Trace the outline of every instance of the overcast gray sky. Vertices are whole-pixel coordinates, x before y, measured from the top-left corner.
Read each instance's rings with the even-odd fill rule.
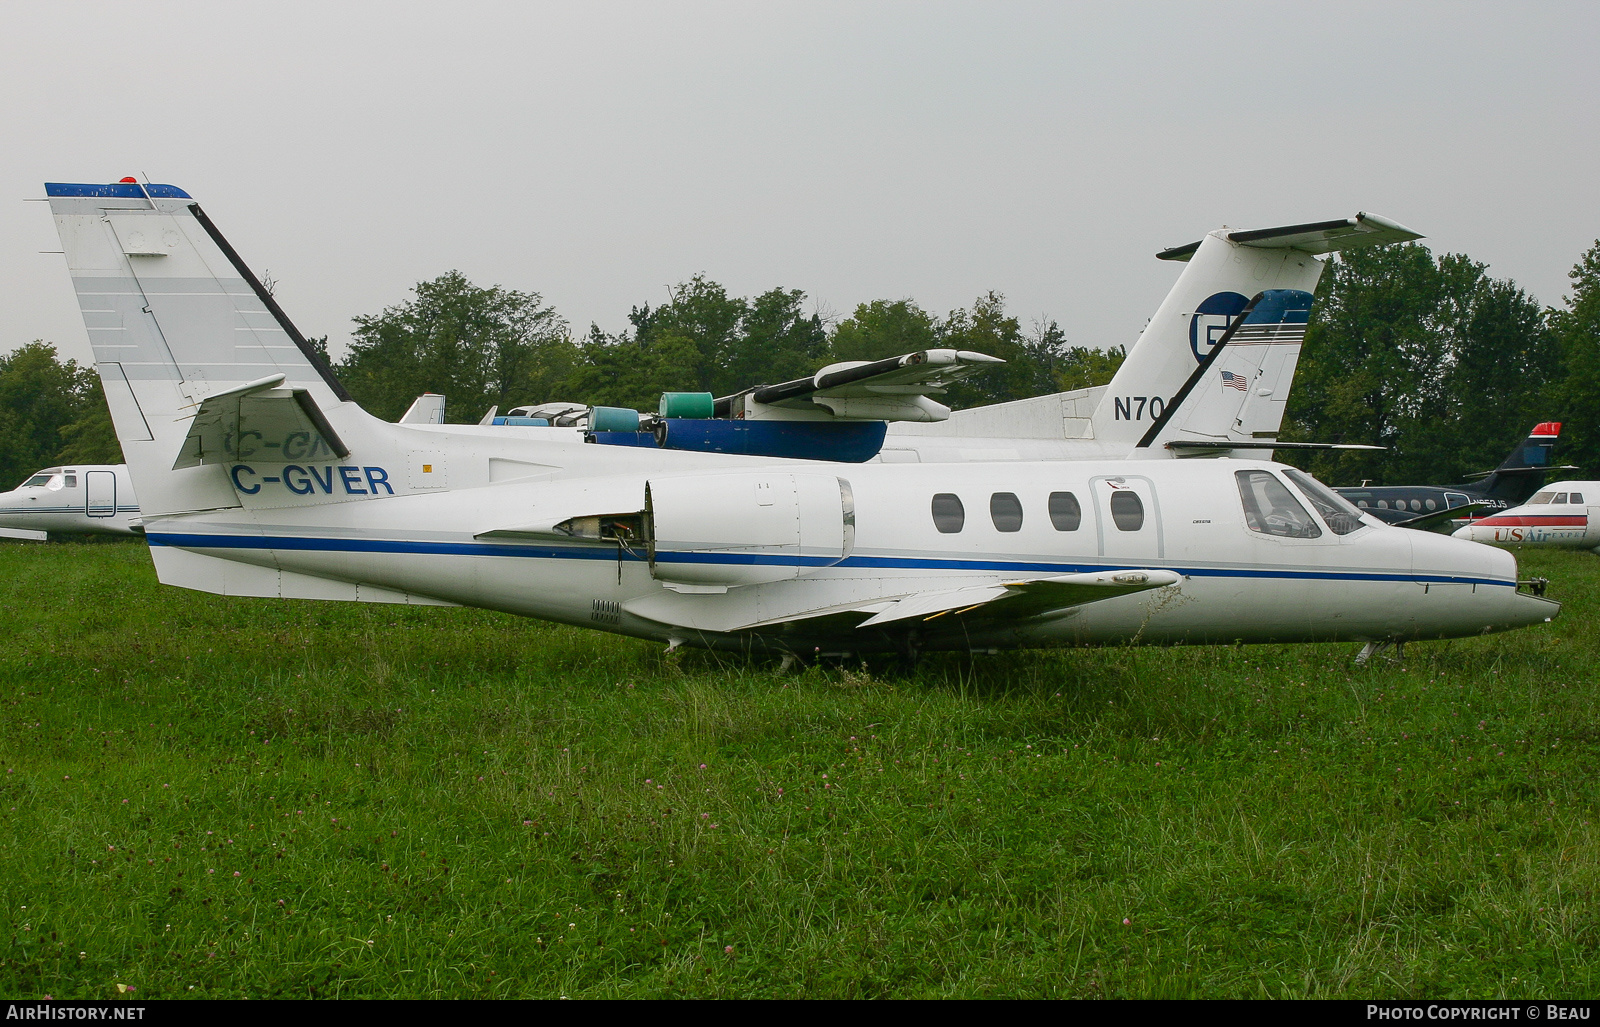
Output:
[[[742,296],[783,285],[842,315],[872,298],[909,298],[940,314],[996,289],[1025,323],[1048,314],[1076,345],[1129,344],[1177,273],[1152,255],[1223,225],[1254,228],[1378,212],[1423,233],[1434,250],[1466,253],[1549,304],[1560,304],[1571,265],[1600,235],[1600,3],[595,3],[2,2],[0,8],[0,350],[43,337],[80,361],[90,354],[62,261],[42,197],[43,181],[109,182],[130,174],[188,189],[256,271],[270,270],[283,306],[307,335],[328,334],[340,353],[354,317],[404,300],[415,283],[458,268],[475,282],[540,292],[581,333],[591,321],[617,332],[633,304],[663,302],[668,286],[702,272]]]

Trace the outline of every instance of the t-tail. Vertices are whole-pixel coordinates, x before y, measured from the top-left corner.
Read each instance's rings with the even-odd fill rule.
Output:
[[[1250,231],[1215,230],[1196,243],[1159,252],[1159,259],[1187,262],[1183,272],[1121,365],[1091,418],[1090,437],[1109,448],[1137,451],[1270,448],[1278,433],[1304,337],[1314,292],[1326,264],[1317,255],[1354,247],[1410,241],[1422,236],[1382,217],[1363,213],[1345,220]]]
[[[1560,436],[1561,422],[1542,422],[1534,427],[1527,437],[1513,449],[1499,467],[1485,474],[1469,488],[1477,494],[1494,498],[1513,506],[1523,503],[1537,491],[1553,470],[1575,470],[1575,467],[1555,467],[1551,461],[1551,453]]]

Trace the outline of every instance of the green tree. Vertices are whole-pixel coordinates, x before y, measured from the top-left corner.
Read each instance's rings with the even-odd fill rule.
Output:
[[[84,405],[82,397],[94,372],[79,368],[75,361],[59,362],[54,346],[38,340],[0,357],[0,486],[12,489],[34,471],[56,463],[67,441],[62,429],[80,418]]]
[[[1484,265],[1457,253],[1434,257],[1425,246],[1413,245],[1344,251],[1321,283],[1287,412],[1285,440],[1368,443],[1389,447],[1386,452],[1279,453],[1338,485],[1368,479],[1387,484],[1423,483],[1446,484],[1496,465],[1519,436],[1549,412],[1544,403],[1559,364],[1539,306],[1511,283],[1489,279]]]
[[[1562,363],[1561,378],[1554,391],[1557,404],[1557,416],[1564,422],[1562,443],[1555,454],[1561,462],[1580,465],[1589,476],[1600,473],[1600,240],[1596,241],[1569,273],[1573,291],[1565,300],[1566,309],[1549,311],[1550,325],[1558,346]]]
[[[864,360],[871,361],[939,347],[941,343],[937,320],[910,300],[877,300],[858,305],[853,315],[835,326],[828,341],[832,361]]]
[[[78,374],[79,383],[76,393],[76,417],[59,431],[65,445],[54,462],[65,464],[121,464],[125,459],[110,414],[99,375],[91,369],[82,369]]]
[[[536,294],[474,285],[457,270],[416,285],[415,298],[374,315],[357,317],[351,351],[337,372],[354,398],[373,414],[393,421],[423,392],[443,393],[448,399],[447,417],[454,421],[476,421],[490,404],[503,407],[553,398],[569,377],[576,357],[566,322]]]

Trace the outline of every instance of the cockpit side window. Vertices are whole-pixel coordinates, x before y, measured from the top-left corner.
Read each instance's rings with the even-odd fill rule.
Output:
[[[1352,506],[1345,498],[1308,475],[1296,470],[1285,470],[1284,475],[1301,490],[1334,534],[1343,536],[1362,527],[1360,511]]]
[[[73,488],[77,487],[77,476],[74,474],[66,474],[64,477],[64,487]]]
[[[1322,531],[1285,485],[1269,472],[1262,470],[1236,471],[1236,477],[1244,508],[1247,525],[1251,530],[1277,536],[1296,538],[1319,538]]]
[[[1585,503],[1582,493],[1569,493],[1569,503],[1576,505]]]
[[[1564,493],[1559,493],[1549,502],[1553,505],[1562,505],[1568,503],[1568,494]]]

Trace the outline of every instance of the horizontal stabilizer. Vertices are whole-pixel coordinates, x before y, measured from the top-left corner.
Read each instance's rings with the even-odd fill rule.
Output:
[[[268,462],[278,462],[347,456],[349,452],[306,389],[279,389],[285,375],[277,374],[206,397],[200,404],[172,469],[253,459]]]
[[[929,620],[947,613],[962,612],[1008,597],[1028,597],[1030,606],[1038,610],[1066,608],[1176,584],[1182,576],[1172,571],[1130,569],[1072,574],[1021,582],[1013,582],[937,592],[917,593],[902,599],[857,626],[862,628],[914,618]]]
[[[1361,444],[1343,444],[1300,442],[1283,442],[1268,440],[1236,441],[1180,440],[1167,443],[1165,448],[1175,451],[1179,456],[1194,455],[1230,450],[1349,450],[1382,451],[1385,447]]]
[[[34,541],[46,541],[48,537],[47,532],[33,529],[0,528],[0,539],[10,539]]]
[[[1258,230],[1221,232],[1228,241],[1240,245],[1266,249],[1288,249],[1310,254],[1320,254],[1362,246],[1396,243],[1421,239],[1422,235],[1378,215],[1360,212],[1354,218]],[[1161,251],[1156,256],[1164,260],[1187,261],[1202,244],[1198,242]]]

